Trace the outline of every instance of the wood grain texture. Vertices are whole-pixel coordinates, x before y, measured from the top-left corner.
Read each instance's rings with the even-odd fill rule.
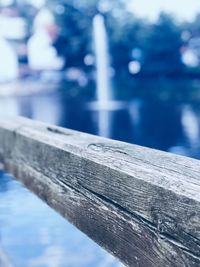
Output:
[[[52,126],[22,118],[0,119],[0,160],[6,168],[47,203],[94,240],[118,258],[128,266],[145,266],[149,267],[176,266],[200,266],[200,161],[129,144]]]

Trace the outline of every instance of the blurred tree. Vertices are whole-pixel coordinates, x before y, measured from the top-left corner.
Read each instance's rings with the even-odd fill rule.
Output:
[[[127,77],[130,80],[131,75],[128,67],[130,62],[133,60],[142,61],[142,52],[144,40],[148,27],[145,21],[136,18],[133,13],[128,12],[126,9],[117,9],[112,11],[109,15],[108,19],[108,28],[110,40],[110,48],[112,52],[112,60],[113,66],[117,74],[116,76],[118,80],[125,82],[127,81]]]
[[[191,33],[191,36],[200,36],[200,13],[198,14],[197,14],[194,20],[195,21],[184,23],[183,22],[182,27],[185,31],[186,30]]]
[[[144,44],[144,61],[142,67],[142,72],[148,74],[160,75],[171,74],[175,74],[177,75],[181,73],[183,69],[183,65],[181,59],[181,45],[182,47],[181,31],[179,27],[175,23],[171,16],[164,13],[161,13],[159,18],[156,24],[153,24]]]
[[[120,9],[123,5],[124,0],[121,0],[117,2],[113,0],[84,0],[80,1],[76,0],[71,1],[63,0],[59,1],[53,0],[49,0],[48,5],[55,15],[56,21],[60,28],[60,33],[55,45],[59,54],[65,57],[65,68],[74,66],[84,68],[84,70],[91,70],[91,66],[85,66],[84,59],[87,54],[93,54],[92,29],[92,20],[94,16],[98,13],[102,13],[106,17],[110,15],[116,8]]]
[[[65,64],[64,68],[73,67],[81,67],[79,68],[85,67],[84,62],[84,58],[90,50],[91,26],[91,17],[92,9],[88,6],[87,11],[84,6],[74,3],[77,1],[59,1],[59,2],[52,0],[48,2],[49,9],[50,8],[55,16],[56,22],[59,28],[59,35],[54,45],[55,45],[59,55],[63,56],[65,59]]]
[[[135,80],[133,78],[137,71],[143,74],[163,75],[168,74],[179,74],[184,68],[182,63],[180,50],[184,41],[181,38],[181,33],[188,30],[200,34],[200,15],[197,16],[194,22],[177,25],[171,16],[162,13],[157,23],[151,25],[148,21],[136,18],[134,14],[127,9],[127,1],[123,0],[116,1],[114,0],[59,0],[47,0],[47,8],[49,8],[55,17],[56,22],[58,26],[58,36],[54,44],[60,56],[64,57],[65,61],[64,68],[75,67],[80,68],[86,72],[92,72],[94,68],[93,61],[90,56],[94,54],[92,36],[92,21],[96,13],[101,13],[105,16],[105,21],[108,34],[111,63],[116,73],[115,79],[120,88],[123,83],[124,88],[132,86]],[[13,5],[17,6],[21,16],[25,18],[29,27],[29,31],[31,34],[32,22],[37,11],[37,8],[30,5],[29,0],[14,0]],[[140,65],[131,65],[132,71],[129,65],[134,61]],[[89,61],[84,60],[88,54]],[[184,44],[187,46],[187,40]]]

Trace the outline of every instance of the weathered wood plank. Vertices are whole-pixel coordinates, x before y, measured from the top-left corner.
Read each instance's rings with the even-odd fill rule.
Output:
[[[6,169],[10,171],[28,187],[71,222],[128,266],[200,266],[200,161],[129,144],[106,139],[70,130],[60,128],[21,118],[11,119],[0,119],[0,161],[4,163]]]

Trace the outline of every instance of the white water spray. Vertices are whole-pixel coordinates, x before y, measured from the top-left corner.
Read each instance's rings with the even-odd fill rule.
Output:
[[[98,135],[106,137],[110,137],[110,122],[111,124],[110,113],[108,109],[107,111],[108,104],[112,99],[112,95],[111,90],[109,73],[110,71],[109,57],[108,48],[108,43],[106,30],[103,16],[99,14],[94,17],[93,22],[93,35],[94,47],[96,62],[96,74],[97,96],[97,101],[95,104],[97,108],[98,116]]]
[[[99,14],[98,14],[94,17],[93,22],[93,30],[94,46],[96,62],[97,84],[97,101],[99,102],[99,106],[100,106],[104,107],[111,99],[112,101],[112,96],[110,82],[110,66],[109,61],[108,44],[107,35],[103,16]]]
[[[96,101],[90,104],[90,109],[98,111],[98,135],[106,137],[111,137],[112,119],[112,112],[121,108],[123,105],[117,101],[114,101],[112,91],[111,81],[110,74],[110,67],[109,54],[107,34],[103,15],[97,14],[93,20],[93,35],[94,49],[96,61],[96,87],[97,85]]]

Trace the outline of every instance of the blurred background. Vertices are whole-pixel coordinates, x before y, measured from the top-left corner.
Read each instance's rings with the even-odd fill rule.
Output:
[[[200,159],[200,2],[196,0],[170,0],[166,1],[154,0],[148,7],[145,0],[81,0],[0,0],[0,115],[19,115],[61,126],[110,138]],[[104,252],[38,200],[33,200],[33,196],[10,177],[2,173],[0,197],[0,222],[1,244],[13,265],[21,267],[36,266],[103,266],[121,266],[118,262]],[[25,224],[23,219],[31,208],[31,219],[25,226],[34,229],[35,235],[22,230]],[[21,209],[20,200],[26,194],[26,209]],[[48,218],[47,222],[40,228],[43,213]],[[17,213],[17,222],[7,227],[8,221],[12,221]],[[19,204],[13,197],[12,189],[19,200]],[[49,262],[44,260],[47,255],[53,259]],[[70,239],[75,243],[72,248]],[[83,247],[89,247],[83,253]],[[82,256],[85,252],[88,257]],[[69,260],[69,254],[73,260]],[[37,213],[41,209],[42,213]]]

